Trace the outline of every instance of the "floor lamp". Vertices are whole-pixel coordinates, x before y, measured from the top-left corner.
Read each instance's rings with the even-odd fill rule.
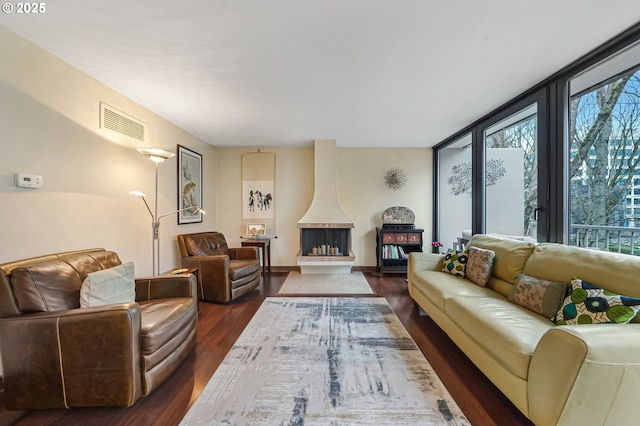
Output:
[[[143,201],[152,218],[152,249],[153,275],[158,275],[160,263],[160,252],[159,235],[160,219],[164,217],[186,211],[198,211],[203,214],[207,213],[198,206],[192,206],[174,211],[158,216],[158,168],[159,164],[176,155],[159,148],[141,148],[137,150],[155,163],[155,203],[153,212],[146,200],[146,194],[139,191],[130,191],[131,195],[139,196]]]

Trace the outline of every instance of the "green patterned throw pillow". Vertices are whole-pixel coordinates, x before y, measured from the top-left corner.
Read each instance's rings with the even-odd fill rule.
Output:
[[[557,325],[613,323],[628,323],[640,310],[640,299],[619,295],[595,286],[585,281],[574,278],[562,305],[553,320]]]
[[[466,266],[468,259],[468,250],[460,251],[462,250],[449,249],[445,254],[442,269],[443,272],[451,273],[451,274],[462,277],[465,277],[465,272]]]

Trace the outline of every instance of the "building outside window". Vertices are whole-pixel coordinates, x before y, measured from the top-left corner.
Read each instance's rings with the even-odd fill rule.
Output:
[[[637,46],[624,53],[602,62],[570,82],[569,117],[569,147],[568,172],[570,181],[569,200],[569,244],[604,250],[640,255],[640,67],[638,63],[628,62],[632,58],[627,53],[639,50]],[[621,63],[626,69],[614,75],[602,75],[603,69],[617,69],[616,62]],[[593,79],[606,78],[593,85]]]

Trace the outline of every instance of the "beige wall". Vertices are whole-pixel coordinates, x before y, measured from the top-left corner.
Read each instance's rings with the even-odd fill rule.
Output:
[[[293,148],[281,149],[261,148],[263,152],[275,152],[275,180],[274,203],[276,222],[275,237],[272,241],[272,265],[285,266],[292,266],[296,264],[295,259],[298,250],[299,236],[296,222],[303,216],[313,197],[314,170],[313,165],[313,146],[306,148]],[[239,246],[244,232],[242,225],[242,196],[241,185],[242,177],[241,158],[243,153],[255,152],[257,148],[218,148],[217,176],[218,176],[216,211],[218,219],[218,231],[224,233],[229,246]]]
[[[207,213],[202,224],[177,225],[175,215],[161,221],[161,272],[180,265],[175,235],[181,233],[220,230],[226,235],[231,245],[239,245],[242,233],[241,154],[255,149],[214,148],[134,102],[0,26],[0,55],[5,65],[0,70],[0,204],[2,211],[0,223],[0,263],[49,253],[93,247],[104,247],[117,252],[123,261],[134,261],[137,277],[152,273],[151,219],[143,203],[127,193],[134,189],[146,191],[153,209],[154,193],[154,165],[134,148],[156,146],[175,152],[178,143],[203,155],[203,206]],[[357,265],[375,266],[375,227],[381,225],[381,213],[385,208],[396,205],[408,206],[415,211],[417,226],[426,228],[425,241],[431,241],[432,149],[342,149],[338,148],[338,194],[345,212],[354,222],[353,246]],[[272,263],[279,266],[294,266],[299,242],[297,223],[312,201],[314,180],[313,149],[310,140],[308,148],[264,149],[276,153],[276,231],[278,238],[273,240]],[[99,128],[99,109],[101,101],[145,123],[148,128],[145,143],[107,133]],[[176,157],[159,166],[159,214],[177,209]],[[388,169],[396,166],[404,167],[410,180],[404,190],[393,191],[386,188],[383,177]],[[27,189],[15,187],[14,178],[18,171],[43,175],[44,189]]]
[[[397,149],[337,148],[338,196],[344,211],[354,223],[352,248],[356,256],[355,266],[375,266],[375,228],[382,225],[382,212],[389,207],[399,205],[411,208],[416,215],[416,226],[425,229],[425,240],[430,244],[432,232],[432,149]],[[284,149],[272,149],[261,147],[262,151],[274,152],[276,156],[276,187],[275,191],[276,239],[272,240],[272,265],[283,266],[295,266],[299,242],[299,232],[296,225],[311,203],[313,197],[314,177],[314,151],[310,140],[308,148]],[[241,173],[241,157],[243,153],[255,152],[257,148],[218,148],[216,211],[220,231],[224,233],[230,245],[239,245],[243,234],[242,224]],[[404,189],[396,191],[387,188],[384,182],[384,175],[391,167],[402,167],[407,174],[408,181]]]
[[[3,213],[0,229],[4,242],[0,249],[0,262],[60,251],[99,246],[118,251],[123,261],[135,261],[137,276],[151,273],[151,220],[141,200],[127,194],[132,189],[144,190],[153,206],[154,164],[135,151],[139,146],[157,146],[175,152],[177,143],[203,154],[204,206],[208,213],[202,224],[177,225],[175,216],[164,218],[161,224],[161,270],[180,266],[175,236],[179,233],[218,230],[226,235],[231,245],[239,245],[242,236],[241,155],[257,148],[214,148],[97,81],[0,26],[0,52],[4,60],[13,66],[0,68],[0,125],[2,152],[0,159],[0,197]],[[354,221],[353,246],[357,266],[375,266],[375,227],[381,225],[381,213],[385,208],[396,205],[410,207],[416,214],[416,226],[425,228],[425,241],[431,241],[432,149],[373,149],[337,148],[338,195],[345,213]],[[296,223],[304,214],[312,201],[314,178],[313,145],[304,148],[259,148],[276,154],[276,173],[275,206],[277,239],[273,239],[272,264],[280,266],[295,266],[299,235]],[[144,143],[125,138],[115,138],[99,128],[99,102],[104,102],[146,123],[147,137]],[[159,213],[176,210],[176,157],[160,165]],[[402,167],[408,175],[407,187],[398,191],[387,189],[383,177],[390,167]],[[44,177],[44,189],[24,189],[15,187],[14,176],[18,172],[36,173]]]
[[[425,229],[424,241],[430,244],[432,232],[432,206],[433,202],[432,179],[432,149],[419,149],[350,149],[338,149],[338,194],[342,207],[354,222],[353,245],[357,266],[371,266],[376,264],[375,249],[375,228],[382,226],[382,213],[386,208],[394,206],[404,206],[409,208],[416,214],[416,227]],[[388,189],[383,179],[386,173],[391,167],[401,167],[406,173],[408,181],[404,188],[400,190]]]
[[[128,194],[130,190],[137,189],[147,193],[153,209],[154,191],[154,165],[134,149],[143,146],[157,146],[175,152],[177,143],[203,154],[204,208],[210,211],[203,223],[177,226],[175,216],[165,217],[161,223],[161,270],[180,265],[175,235],[182,232],[195,232],[215,227],[215,171],[216,149],[0,26],[0,53],[4,66],[0,67],[0,197],[2,216],[0,223],[0,262],[61,251],[92,247],[103,247],[116,251],[123,261],[134,261],[137,276],[152,273],[151,234],[151,217],[139,199]],[[99,128],[99,102],[104,102],[146,123],[147,135],[145,143],[124,137],[114,138]],[[161,165],[159,170],[160,192],[158,209],[160,214],[177,209],[176,157]],[[24,189],[15,186],[14,176],[18,171],[43,175],[44,189]]]

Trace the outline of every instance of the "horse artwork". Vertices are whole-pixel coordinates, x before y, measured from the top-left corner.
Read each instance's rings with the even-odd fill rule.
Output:
[[[248,226],[260,225],[261,232],[256,234],[265,239],[267,230],[272,237],[276,238],[275,213],[276,208],[275,183],[275,153],[263,153],[259,150],[255,152],[242,154],[242,185],[241,189],[242,217],[242,232],[249,236],[254,236],[255,232],[250,232]]]
[[[274,199],[273,192],[273,181],[243,181],[243,205],[244,217],[248,219],[254,219],[259,218],[261,219],[274,217],[273,206]]]
[[[249,195],[248,208],[250,212],[255,212],[256,208],[261,211],[265,211],[269,210],[271,206],[272,196],[270,193],[266,194],[259,190],[250,190]]]

